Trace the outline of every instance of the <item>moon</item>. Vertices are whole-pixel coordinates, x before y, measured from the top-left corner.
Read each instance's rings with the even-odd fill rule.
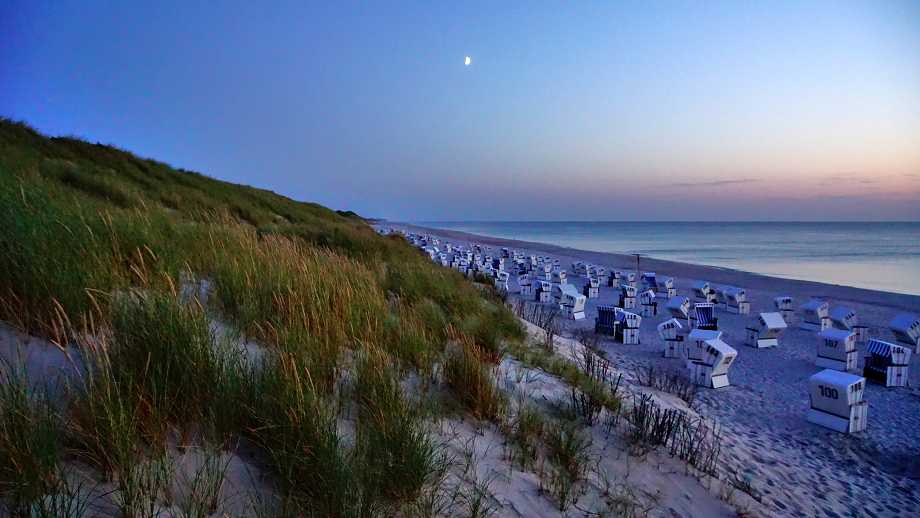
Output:
[[[471,64],[471,58],[470,56],[466,56],[464,62],[465,66],[470,66]]]

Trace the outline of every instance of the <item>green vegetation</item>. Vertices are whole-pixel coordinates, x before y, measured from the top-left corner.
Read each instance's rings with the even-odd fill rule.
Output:
[[[68,490],[61,469],[64,457],[77,457],[116,487],[111,499],[127,517],[146,514],[158,500],[168,499],[172,473],[166,453],[174,436],[232,449],[242,441],[252,444],[279,491],[278,513],[348,516],[390,515],[413,504],[432,481],[442,476],[445,460],[427,433],[419,402],[408,397],[403,387],[407,375],[429,379],[443,367],[443,383],[475,418],[496,419],[505,405],[488,370],[523,332],[493,290],[475,286],[455,272],[434,265],[399,237],[381,237],[356,213],[335,211],[254,188],[219,181],[110,147],[70,138],[47,138],[21,123],[0,120],[0,295],[0,318],[26,333],[43,336],[76,353],[80,374],[70,384],[60,410],[35,393],[13,368],[6,369],[0,392],[0,498],[14,512],[56,502],[46,497]],[[194,486],[196,515],[215,509],[225,464],[217,460]],[[356,408],[355,440],[341,429]],[[254,355],[241,344],[247,340],[257,343]]]

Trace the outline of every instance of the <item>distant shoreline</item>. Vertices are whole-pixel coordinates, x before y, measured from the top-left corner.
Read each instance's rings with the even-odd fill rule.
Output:
[[[721,284],[737,285],[747,288],[782,292],[800,299],[815,297],[877,305],[901,311],[920,312],[920,296],[893,292],[767,275],[743,270],[663,259],[643,255],[640,260],[642,270],[655,271],[663,275],[709,281]],[[381,221],[377,225],[411,229],[451,239],[470,241],[495,246],[513,247],[539,253],[559,255],[576,260],[582,260],[624,269],[635,269],[635,256],[621,253],[592,251],[558,245],[550,243],[509,239],[425,226],[412,223]]]

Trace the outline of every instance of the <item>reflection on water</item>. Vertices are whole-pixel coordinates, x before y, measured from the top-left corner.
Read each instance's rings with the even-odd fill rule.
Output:
[[[815,281],[911,294],[920,294],[920,223],[672,223],[650,222],[631,223],[615,222],[428,222],[424,225],[499,237],[542,242],[595,251],[645,254],[657,258],[732,268],[781,277]]]

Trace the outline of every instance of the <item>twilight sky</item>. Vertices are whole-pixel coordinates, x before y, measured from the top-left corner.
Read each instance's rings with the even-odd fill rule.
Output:
[[[7,0],[0,4],[0,115],[25,120],[43,132],[109,143],[208,175],[367,215],[403,220],[807,220],[920,219],[920,1],[736,2],[522,2],[517,8],[502,2],[270,2],[270,8],[254,2],[54,2]]]

